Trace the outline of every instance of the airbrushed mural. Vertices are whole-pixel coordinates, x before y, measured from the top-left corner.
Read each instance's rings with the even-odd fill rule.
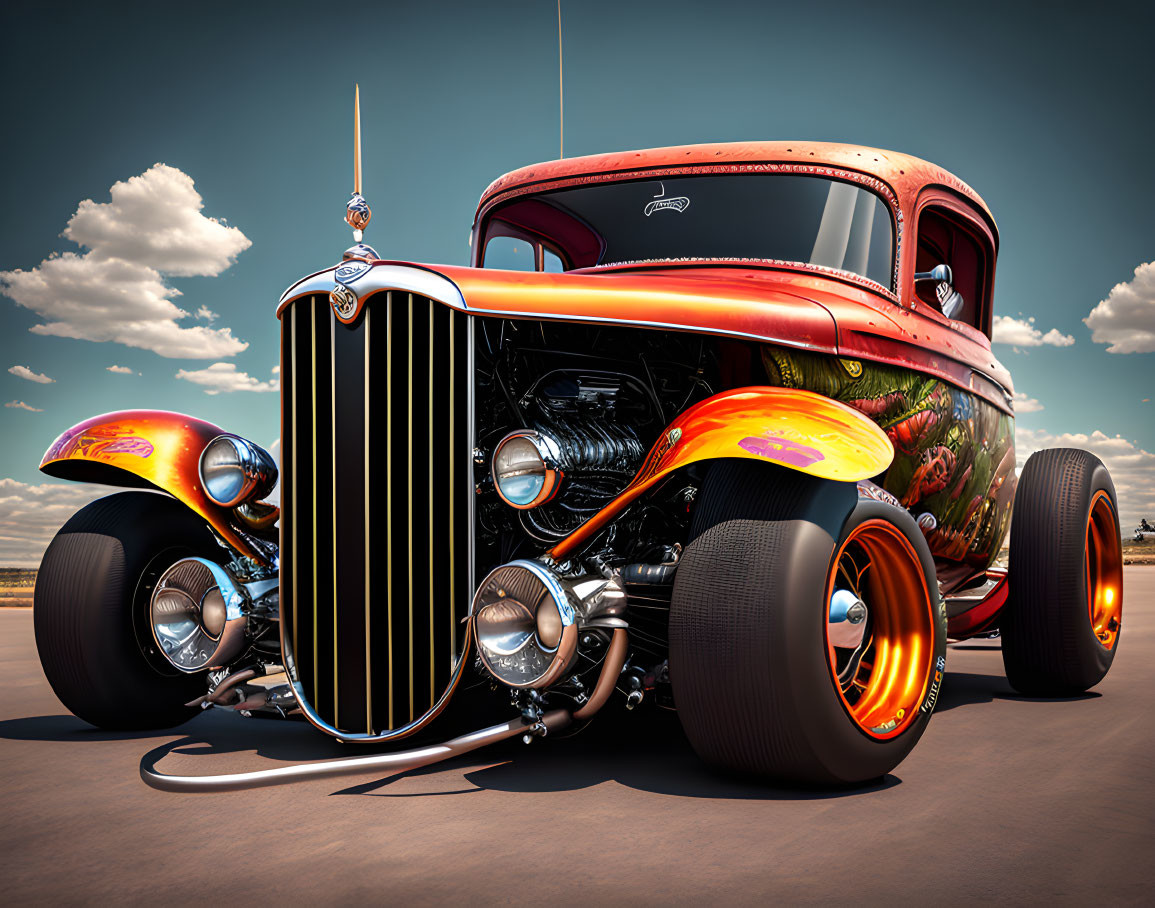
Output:
[[[894,366],[764,345],[762,358],[770,384],[809,390],[841,401],[871,417],[885,432],[895,448],[895,460],[878,482],[918,518],[937,561],[956,562],[967,574],[992,564],[1008,529],[1015,486],[1014,419],[971,393],[915,371]],[[954,578],[940,566],[940,579],[948,583]]]

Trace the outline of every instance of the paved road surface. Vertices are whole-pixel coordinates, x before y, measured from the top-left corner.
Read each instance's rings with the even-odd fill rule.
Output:
[[[1090,696],[1058,703],[1014,696],[1003,677],[997,641],[953,646],[937,714],[915,752],[881,785],[832,795],[776,789],[716,775],[700,766],[668,714],[602,723],[574,739],[506,745],[398,778],[324,781],[228,794],[176,795],[152,791],[137,778],[142,754],[176,748],[162,763],[168,772],[208,773],[251,769],[350,752],[305,726],[211,712],[168,734],[116,735],[93,730],[66,714],[45,683],[35,656],[29,611],[0,610],[0,900],[5,903],[324,904],[356,899],[372,903],[652,904],[842,901],[870,904],[1001,902],[1021,904],[1151,903],[1155,874],[1155,722],[1150,693],[1155,657],[1155,566],[1125,570],[1125,630],[1113,672]]]

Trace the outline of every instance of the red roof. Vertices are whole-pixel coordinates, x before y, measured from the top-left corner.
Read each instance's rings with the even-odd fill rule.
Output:
[[[687,145],[568,158],[526,166],[501,176],[487,187],[478,204],[478,216],[484,207],[511,189],[589,175],[694,165],[781,163],[830,167],[862,173],[885,183],[893,190],[903,211],[909,213],[919,190],[928,185],[944,186],[969,199],[994,224],[993,218],[983,199],[963,181],[936,165],[909,155],[861,146],[831,143],[778,141]]]

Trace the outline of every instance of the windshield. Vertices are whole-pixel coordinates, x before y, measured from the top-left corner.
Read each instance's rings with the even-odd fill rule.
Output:
[[[484,266],[509,268],[507,255],[498,255],[497,237],[515,237],[557,254],[567,270],[601,265],[671,259],[772,259],[811,264],[852,272],[890,288],[894,253],[893,224],[888,206],[878,195],[856,184],[815,176],[773,173],[681,176],[658,180],[616,182],[562,189],[524,197],[500,207],[488,221]]]

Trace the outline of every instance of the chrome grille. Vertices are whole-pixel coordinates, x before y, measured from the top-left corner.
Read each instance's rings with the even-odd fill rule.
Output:
[[[456,680],[470,595],[471,455],[470,318],[425,297],[397,291],[375,293],[352,325],[337,321],[324,294],[301,298],[282,311],[282,463],[281,626],[286,666],[309,719],[342,737],[389,738],[413,732],[437,711]]]

